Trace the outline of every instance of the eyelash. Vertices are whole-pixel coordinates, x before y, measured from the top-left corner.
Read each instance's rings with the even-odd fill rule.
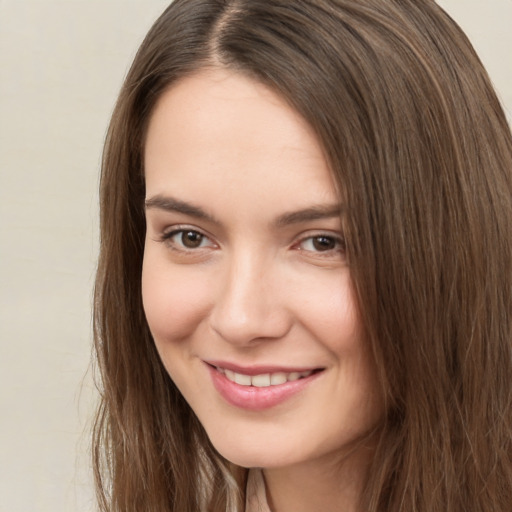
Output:
[[[341,237],[336,235],[324,233],[320,233],[301,238],[296,246],[299,250],[306,251],[316,254],[321,255],[332,255],[333,252],[340,253],[344,253],[346,248],[345,244],[345,240]],[[318,247],[315,247],[315,242],[319,242],[321,240],[326,241],[330,243],[334,244],[334,246],[325,250],[318,250]],[[313,246],[313,249],[307,249],[300,247],[306,243],[308,243]]]
[[[200,249],[205,248],[201,246],[204,240],[208,240],[211,242],[209,237],[200,231],[196,229],[191,228],[184,226],[179,226],[174,229],[168,232],[164,232],[161,237],[161,241],[166,243],[173,249],[178,251],[187,252],[191,252]],[[200,244],[196,247],[188,247],[184,246],[183,241],[183,237],[186,233],[191,234],[197,235],[201,237]],[[182,242],[180,243],[173,241],[173,238],[181,234]],[[212,247],[215,244],[211,243]]]
[[[160,241],[167,243],[171,249],[182,252],[194,252],[200,249],[215,247],[215,244],[211,241],[209,237],[199,230],[185,226],[178,226],[168,232],[164,232],[161,237]],[[334,253],[344,253],[346,248],[345,241],[342,236],[326,233],[317,233],[302,237],[291,247],[298,250],[321,256],[330,256]],[[186,247],[183,243],[183,237],[186,233],[193,234],[200,237],[200,241],[198,247]],[[335,246],[324,251],[320,250],[315,250],[315,241],[319,242],[322,238],[324,242],[333,243]],[[181,242],[173,241],[173,238],[181,234]],[[307,243],[313,246],[313,249],[307,249],[302,246]],[[211,242],[207,245],[202,245],[205,240]]]

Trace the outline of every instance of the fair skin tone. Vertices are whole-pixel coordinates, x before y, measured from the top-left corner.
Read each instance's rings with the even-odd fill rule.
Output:
[[[142,280],[145,313],[157,348],[166,369],[202,423],[214,446],[225,458],[243,467],[263,467],[269,503],[274,512],[326,510],[357,511],[358,497],[372,451],[362,439],[378,424],[382,410],[375,369],[364,339],[351,284],[338,197],[320,145],[307,124],[280,97],[261,84],[230,71],[209,68],[181,80],[162,95],[149,122],[145,153],[147,231]]]

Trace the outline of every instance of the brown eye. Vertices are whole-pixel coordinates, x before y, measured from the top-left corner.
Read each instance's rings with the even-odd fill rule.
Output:
[[[329,251],[335,249],[337,245],[337,241],[335,238],[327,236],[318,236],[312,238],[312,242],[313,248],[317,251]]]
[[[345,250],[345,246],[343,238],[340,236],[328,234],[319,234],[317,235],[309,236],[301,240],[298,246],[299,249],[312,255],[316,254],[318,255],[322,254],[326,256],[338,256],[343,254]]]
[[[203,235],[195,231],[181,231],[181,244],[188,249],[192,249],[200,247],[203,241],[204,237]]]
[[[190,229],[176,229],[168,233],[162,235],[162,241],[166,242],[169,246],[177,250],[187,251],[188,250],[200,249],[214,246],[211,240],[205,235],[198,231]]]

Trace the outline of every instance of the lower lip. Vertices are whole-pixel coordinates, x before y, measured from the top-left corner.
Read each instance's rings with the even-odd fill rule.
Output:
[[[207,365],[215,388],[224,399],[230,404],[236,407],[253,411],[260,411],[274,407],[284,402],[302,391],[314,381],[323,372],[316,372],[307,377],[277,385],[264,387],[247,386],[243,386],[231,381],[223,374],[210,365]]]

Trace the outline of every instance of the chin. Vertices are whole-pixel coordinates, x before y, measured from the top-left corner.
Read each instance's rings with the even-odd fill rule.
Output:
[[[246,450],[242,452],[231,449],[227,451],[222,452],[218,450],[223,457],[230,462],[240,467],[247,468],[271,468],[284,467],[292,465],[296,462],[287,458],[274,453],[263,453],[256,451]]]
[[[257,428],[250,428],[246,425],[243,429],[228,428],[220,429],[216,428],[208,433],[211,442],[220,455],[235,465],[245,468],[258,468],[273,469],[304,465],[309,466],[320,462],[329,466],[353,458],[366,460],[373,453],[375,446],[376,425],[374,423],[370,429],[343,431],[334,436],[334,431],[322,438],[314,440],[312,431],[303,431],[290,432],[289,427],[285,432],[274,428],[267,431],[264,425],[259,424]]]
[[[242,443],[233,442],[233,439],[223,440],[224,442],[216,442],[212,439],[212,444],[222,457],[236,465],[245,468],[251,468],[255,467],[262,468],[270,468],[287,466],[299,462],[297,455],[297,449],[289,448],[282,445],[282,443],[264,443],[264,447],[260,442],[251,441],[247,439]]]

